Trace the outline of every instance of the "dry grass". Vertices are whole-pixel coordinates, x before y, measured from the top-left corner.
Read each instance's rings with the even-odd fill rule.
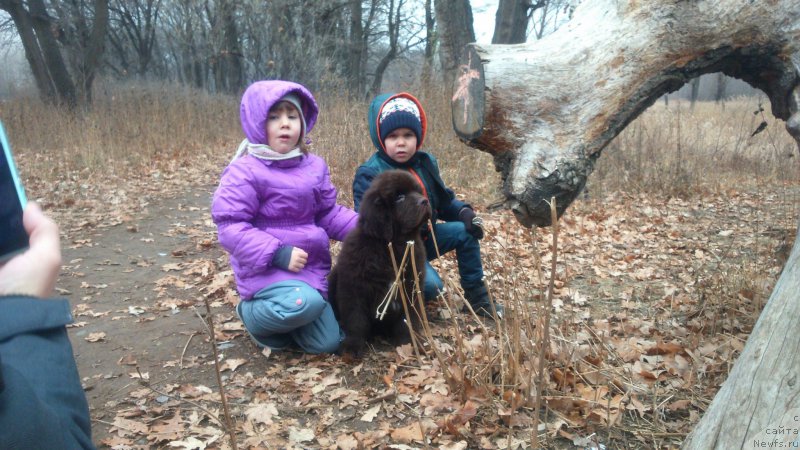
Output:
[[[238,99],[230,96],[213,95],[173,85],[127,85],[99,89],[92,110],[78,115],[44,105],[35,97],[21,97],[4,102],[0,112],[14,148],[25,169],[24,177],[54,181],[65,178],[67,174],[82,173],[100,177],[111,168],[129,175],[146,174],[153,170],[207,164],[219,168],[232,153],[241,138],[238,120]],[[700,102],[692,110],[686,102],[674,101],[667,107],[660,101],[623,131],[604,151],[589,182],[591,195],[610,195],[616,192],[644,192],[688,198],[699,193],[722,190],[745,183],[777,183],[795,180],[800,170],[795,143],[784,129],[782,122],[759,110],[761,99],[743,98],[726,102],[723,106]],[[358,102],[332,94],[318,93],[322,112],[312,135],[314,151],[325,157],[343,194],[349,191],[349,176],[374,150],[366,128],[366,102]],[[451,131],[449,102],[440,89],[424,89],[416,93],[426,106],[430,122],[425,148],[432,149],[441,162],[444,177],[450,184],[493,197],[499,177],[494,173],[491,157],[463,145]],[[50,164],[24,165],[32,157],[49,157]],[[762,120],[769,124],[764,132],[750,136]]]
[[[779,183],[796,180],[800,170],[797,146],[785,130],[783,121],[777,120],[760,107],[769,100],[757,98],[739,98],[720,105],[709,102],[698,102],[693,109],[686,101],[672,101],[668,106],[660,102],[650,108],[620,134],[605,150],[590,181],[589,189],[601,195],[616,192],[643,192],[687,198],[708,192],[717,192],[745,184]],[[761,133],[751,136],[763,120],[768,127]]]
[[[176,167],[203,163],[209,161],[220,162],[222,156],[232,154],[239,131],[238,119],[231,111],[237,111],[237,101],[232,97],[216,96],[175,86],[132,85],[99,90],[91,111],[73,114],[63,109],[43,105],[36,97],[20,97],[3,103],[2,118],[21,166],[23,178],[53,182],[69,182],[72,178],[95,179],[97,183],[104,184],[106,175],[121,178],[146,176],[155,170],[172,170]]]
[[[200,183],[212,184],[243,138],[238,119],[239,98],[212,94],[172,85],[152,85],[137,84],[98,89],[91,111],[77,114],[44,105],[34,96],[19,97],[3,103],[0,113],[28,189],[34,191],[34,198],[46,199],[53,184],[77,185],[91,178],[94,184],[111,186],[131,177],[148,178],[155,173],[168,174],[183,170],[196,171]],[[352,205],[351,178],[357,166],[374,151],[366,126],[367,103],[318,92],[317,99],[321,108],[319,120],[311,134],[313,151],[327,159],[342,202]],[[443,175],[455,186],[470,186],[488,192],[493,189],[494,178],[484,176],[487,170],[493,175],[490,156],[464,146],[450,131],[449,108],[440,90],[422,91],[419,96],[426,106],[431,120],[425,148],[432,148],[442,161]]]

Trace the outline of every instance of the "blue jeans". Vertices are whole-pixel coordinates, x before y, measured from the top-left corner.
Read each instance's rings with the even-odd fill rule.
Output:
[[[332,353],[336,351],[343,336],[330,305],[316,289],[301,281],[288,280],[270,285],[256,293],[251,300],[241,302],[237,307],[237,311],[247,330],[259,345],[276,350],[281,350],[294,343],[307,353]]]
[[[434,224],[433,228],[439,252],[442,256],[449,251],[456,250],[456,256],[461,285],[466,290],[473,289],[482,285],[484,274],[482,266],[479,241],[467,232],[463,223],[459,221]],[[437,297],[438,293],[443,289],[443,282],[430,263],[426,262],[425,272],[424,296],[427,301]],[[433,241],[433,237],[429,236],[424,242],[428,261],[432,261],[437,258],[436,248]]]

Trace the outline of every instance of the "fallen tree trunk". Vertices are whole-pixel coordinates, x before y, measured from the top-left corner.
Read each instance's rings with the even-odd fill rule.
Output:
[[[548,225],[550,208],[542,201],[556,194],[561,213],[581,191],[597,157],[606,145],[626,126],[664,94],[680,88],[686,82],[705,73],[720,72],[745,81],[768,94],[774,117],[786,120],[798,109],[792,93],[798,82],[800,31],[800,0],[745,2],[738,0],[678,1],[637,1],[595,0],[582,3],[576,10],[574,19],[556,32],[532,44],[469,46],[454,87],[453,116],[455,132],[469,144],[492,154],[505,180],[504,191],[522,224]]]
[[[470,145],[493,154],[496,167],[502,173],[507,203],[523,226],[550,224],[548,200],[555,195],[560,215],[583,188],[596,160],[609,142],[658,98],[704,73],[719,72],[745,81],[767,93],[774,116],[786,121],[786,128],[800,145],[800,0],[745,2],[738,0],[679,1],[594,0],[580,4],[572,21],[552,35],[531,44],[468,47],[453,91],[453,124],[458,135]],[[744,349],[727,380],[685,444],[684,448],[713,449],[752,448],[756,441],[773,430],[800,430],[800,334],[796,331],[800,322],[800,243],[796,242],[788,262]]]

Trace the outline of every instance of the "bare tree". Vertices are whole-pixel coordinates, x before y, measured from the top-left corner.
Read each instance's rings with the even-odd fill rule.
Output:
[[[205,9],[201,4],[193,0],[180,0],[165,4],[161,16],[162,27],[160,33],[168,51],[168,58],[178,81],[191,86],[204,89],[208,86],[208,80],[210,71],[208,57],[209,51],[209,32],[210,28]]]
[[[401,13],[404,2],[403,0],[398,0],[395,8],[395,0],[389,0],[387,16],[387,35],[389,42],[388,49],[379,62],[375,69],[372,84],[370,90],[370,94],[374,96],[380,91],[384,73],[388,66],[398,56]]]
[[[0,8],[8,12],[18,33],[22,43],[26,57],[41,97],[45,101],[51,103],[57,103],[60,99],[68,104],[76,102],[74,85],[61,86],[66,90],[63,99],[50,74],[47,62],[34,30],[33,19],[22,3],[9,0],[1,0]],[[62,58],[60,65],[66,73],[66,68]],[[54,42],[47,42],[51,47],[56,45],[54,39],[50,38]]]
[[[578,2],[577,0],[545,0],[541,8],[534,11],[532,15],[531,22],[532,29],[531,33],[537,40],[555,31],[571,17]]]
[[[426,39],[425,34],[425,23],[418,18],[418,13],[413,9],[414,3],[407,0],[387,0],[382,2],[377,2],[377,9],[368,31],[370,52],[367,56],[368,95],[374,95],[380,91],[388,74],[393,81],[397,81],[399,73],[412,78],[420,78],[423,72],[423,64],[421,52],[412,53],[414,49],[418,49]]]
[[[154,57],[154,49],[156,45],[156,34],[162,0],[113,0],[109,6],[110,12],[110,22],[108,40],[112,50],[107,53],[108,64],[118,76],[123,77],[132,73],[142,77],[147,74]]]
[[[53,8],[60,19],[61,34],[59,40],[64,51],[68,58],[69,65],[77,88],[78,101],[83,105],[91,104],[92,92],[91,87],[101,63],[104,51],[109,19],[109,11],[108,0],[79,1],[75,0],[70,2],[52,2]]]
[[[215,0],[214,9],[207,8],[211,27],[210,33],[212,41],[212,47],[215,51],[210,61],[211,69],[214,75],[215,87],[218,92],[237,92],[243,86],[243,67],[242,60],[243,56],[239,42],[237,22],[237,13],[236,2],[232,0]]]
[[[575,11],[575,20],[546,38],[528,45],[472,47],[464,62],[466,69],[458,81],[453,103],[453,118],[457,134],[475,146],[492,153],[504,179],[504,193],[521,224],[549,225],[549,198],[556,197],[560,214],[582,190],[597,158],[610,141],[626,126],[664,94],[705,73],[721,72],[763,90],[770,99],[773,116],[785,121],[787,130],[800,145],[800,41],[795,37],[800,24],[800,11],[795,0],[743,3],[737,0],[699,0],[691,2],[652,2],[597,0],[582,3]],[[800,397],[796,356],[800,350],[800,335],[797,331],[800,310],[800,241],[796,241],[779,281],[728,378],[683,446],[689,449],[728,449],[751,448],[761,440],[788,448],[797,437]]]
[[[350,30],[349,43],[350,51],[346,58],[348,88],[351,93],[355,93],[360,92],[364,84],[364,67],[365,55],[367,51],[363,23],[363,7],[361,0],[349,0]]]
[[[716,87],[715,94],[714,98],[715,102],[719,103],[724,101],[726,95],[727,85],[728,79],[723,73],[719,72],[716,78]]]
[[[437,36],[435,30],[435,22],[433,12],[433,7],[432,0],[425,0],[424,6],[425,14],[425,40],[424,59],[422,73],[422,82],[426,85],[430,83],[434,80],[434,59],[435,49],[437,45]]]
[[[434,0],[439,45],[441,66],[446,86],[451,86],[456,75],[464,47],[469,43],[475,42],[475,35],[473,25],[473,18],[471,6],[469,0]]]
[[[20,37],[29,64],[41,96],[47,102],[64,104],[72,108],[91,103],[91,88],[102,57],[109,13],[107,0],[95,0],[91,3],[76,0],[68,3],[54,2],[48,4],[43,0],[30,0],[26,2],[15,0],[0,0],[0,9],[7,11],[10,15]]]
[[[693,110],[698,99],[700,87],[700,78],[698,77],[690,81],[690,106]]]
[[[257,77],[292,79],[312,87],[318,86],[334,77],[346,78],[346,67],[355,62],[348,57],[353,41],[347,36],[352,23],[347,17],[352,6],[349,0],[342,0],[310,3],[298,0],[277,0],[268,4],[265,10],[265,20],[267,32],[260,44],[268,57],[267,68],[255,66]]]
[[[27,9],[22,2],[10,0],[1,0],[0,8],[8,12],[12,19],[21,39],[26,56],[41,96],[46,101],[52,103],[63,103],[72,107],[77,106],[77,96],[74,82],[68,72],[66,64],[60,52],[56,38],[51,31],[51,23],[55,22],[47,12],[43,0],[32,0],[29,4]]]
[[[492,44],[514,44],[526,42],[527,36],[528,24],[535,10],[542,8],[546,5],[547,0],[539,0],[535,2],[532,0],[500,0],[496,14],[494,31],[492,40]]]
[[[433,61],[435,42],[431,0],[427,0],[427,11],[425,21],[418,14],[424,3],[420,0],[331,0],[323,2],[310,2],[303,0],[175,0],[168,2],[161,0],[0,0],[0,8],[8,11],[24,45],[29,63],[43,98],[72,105],[89,100],[94,75],[102,67],[119,80],[132,77],[172,80],[206,90],[235,93],[254,79],[275,78],[292,79],[313,88],[324,85],[344,87],[358,97],[380,88],[387,73],[419,76],[422,44],[427,43],[427,62]],[[405,66],[391,66],[400,60]],[[110,51],[102,52],[105,42]]]

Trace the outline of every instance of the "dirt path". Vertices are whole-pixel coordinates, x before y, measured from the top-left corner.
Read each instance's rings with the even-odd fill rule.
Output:
[[[131,374],[137,375],[137,369],[156,386],[192,382],[215,387],[213,366],[197,363],[206,359],[211,351],[198,312],[205,314],[204,309],[196,309],[190,306],[202,297],[201,286],[191,286],[182,290],[172,289],[170,299],[177,307],[171,308],[161,299],[157,299],[156,282],[166,276],[165,266],[200,258],[212,260],[221,257],[221,251],[215,246],[199,248],[190,234],[179,231],[195,225],[210,233],[208,209],[212,187],[201,187],[176,198],[163,199],[143,210],[133,221],[106,228],[91,230],[68,237],[63,255],[65,266],[56,288],[73,303],[78,326],[69,329],[94,422],[94,438],[97,443],[108,437],[108,430],[121,406],[131,400],[131,393],[142,388]],[[228,349],[226,353],[246,353],[254,350],[245,339],[238,339],[222,347]],[[195,367],[190,373],[181,370],[181,366]]]

